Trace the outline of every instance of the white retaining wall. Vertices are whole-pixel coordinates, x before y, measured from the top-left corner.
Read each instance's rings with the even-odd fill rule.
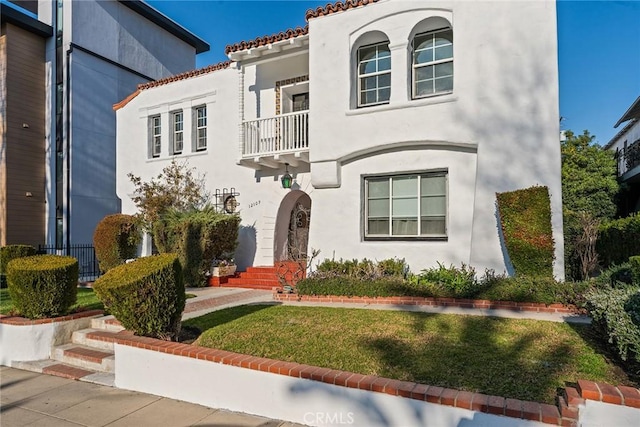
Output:
[[[316,426],[329,426],[350,425],[371,427],[376,426],[466,426],[478,426],[497,427],[518,426],[529,427],[546,425],[541,423],[483,413],[384,394],[337,386],[315,381],[237,367],[116,344],[115,385],[120,388],[143,392],[213,407]]]

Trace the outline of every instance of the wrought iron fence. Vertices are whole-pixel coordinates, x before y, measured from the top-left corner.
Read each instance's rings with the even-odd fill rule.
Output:
[[[72,256],[78,260],[79,270],[79,281],[92,281],[101,275],[97,259],[95,255],[95,249],[92,245],[86,244],[75,244],[68,247],[57,247],[54,245],[39,245],[38,250],[38,254],[54,254]]]

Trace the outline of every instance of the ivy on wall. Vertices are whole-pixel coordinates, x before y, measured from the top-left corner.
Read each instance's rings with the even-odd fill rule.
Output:
[[[504,243],[517,276],[553,276],[554,244],[552,235],[550,198],[548,188],[541,186],[535,186],[530,188],[496,194],[501,226],[504,238]]]

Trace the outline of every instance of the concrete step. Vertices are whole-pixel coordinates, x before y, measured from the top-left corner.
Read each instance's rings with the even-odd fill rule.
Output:
[[[100,350],[94,348],[76,344],[67,344],[55,347],[52,351],[52,359],[56,360],[63,363],[83,369],[95,372],[106,372],[111,373],[115,371],[115,354],[111,351]]]
[[[73,332],[72,337],[72,343],[85,346],[91,347],[95,349],[109,351],[113,352],[114,348],[113,342],[93,339],[89,335],[96,332],[104,332],[104,329],[92,328],[80,330]]]
[[[114,373],[97,372],[62,363],[56,360],[48,359],[34,361],[18,362],[12,363],[12,367],[29,371],[56,376],[72,379],[113,387],[115,383],[115,377]]]
[[[107,316],[103,316],[98,318],[92,319],[91,323],[91,327],[95,329],[99,329],[114,332],[118,332],[124,330],[124,329],[115,318],[112,314]]]
[[[267,285],[245,284],[226,284],[225,287],[230,287],[242,289],[248,289],[257,290],[272,291],[274,287],[278,287],[281,285]]]
[[[239,278],[244,279],[261,279],[274,280],[278,280],[278,276],[274,273],[262,273],[248,272],[244,272],[234,277],[231,277],[227,280],[231,280]]]
[[[274,267],[263,266],[265,267],[249,267],[247,268],[246,273],[260,273],[275,274],[274,275],[277,273],[277,269]],[[239,274],[241,274],[245,273],[246,272],[242,272]]]

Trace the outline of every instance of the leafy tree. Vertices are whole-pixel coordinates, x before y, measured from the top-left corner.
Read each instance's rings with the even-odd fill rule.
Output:
[[[616,165],[613,153],[594,143],[594,137],[586,129],[582,135],[576,135],[570,131],[565,132],[566,140],[561,144],[562,162],[562,181],[565,246],[565,264],[567,269],[566,273],[568,277],[576,278],[583,277],[590,269],[585,269],[580,260],[581,256],[576,249],[576,242],[583,240],[585,231],[580,224],[589,223],[589,219],[600,221],[613,218],[616,213],[616,206],[615,199],[620,187],[616,178]]]
[[[188,162],[178,163],[174,158],[169,165],[165,167],[161,173],[147,182],[132,173],[127,175],[135,187],[132,199],[139,211],[137,217],[145,230],[152,230],[154,222],[160,219],[162,215],[170,209],[183,212],[195,209],[199,209],[207,205],[210,200],[210,193],[205,189],[204,176],[196,175],[195,168],[188,168]]]

